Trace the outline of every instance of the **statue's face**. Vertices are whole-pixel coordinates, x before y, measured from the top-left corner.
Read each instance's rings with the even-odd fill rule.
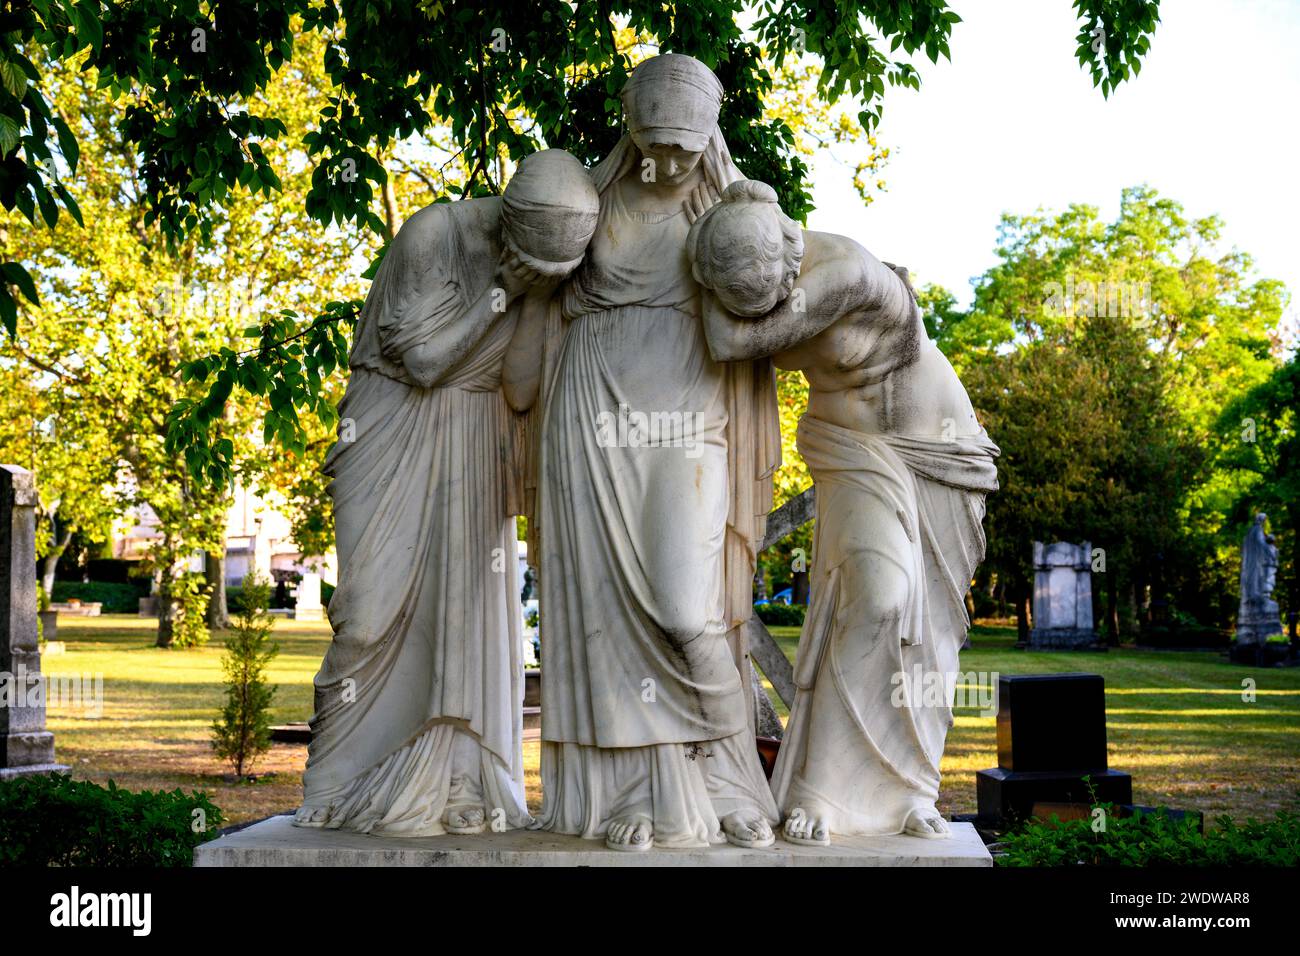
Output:
[[[544,286],[553,284],[567,278],[577,266],[553,264],[532,255],[526,257],[521,254],[513,238],[508,232],[503,235],[503,243],[501,255],[503,264],[517,273],[527,268],[529,274],[534,276],[536,281],[530,284],[536,286]]]
[[[633,135],[633,141],[644,158],[651,159],[654,164],[654,183],[669,186],[680,185],[692,174],[698,165],[703,154],[699,151],[688,150],[675,143],[657,141],[653,135],[638,133]]]

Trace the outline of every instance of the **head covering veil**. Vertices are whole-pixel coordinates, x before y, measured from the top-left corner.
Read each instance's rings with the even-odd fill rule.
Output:
[[[600,194],[632,170],[640,154],[631,136],[636,133],[650,134],[660,141],[672,142],[692,151],[703,151],[701,162],[706,180],[719,194],[732,182],[745,178],[732,160],[718,124],[718,118],[723,88],[710,68],[694,58],[678,54],[664,54],[644,61],[634,69],[621,94],[627,129],[612,151],[592,172],[592,178]]]

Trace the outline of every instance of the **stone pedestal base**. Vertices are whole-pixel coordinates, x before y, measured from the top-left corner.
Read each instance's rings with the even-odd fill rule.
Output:
[[[24,766],[0,768],[0,782],[9,780],[21,776],[33,774],[66,773],[70,768],[66,765],[54,763]]]
[[[0,737],[0,768],[21,769],[25,767],[50,765],[54,763],[54,737],[52,732],[43,730],[27,732],[12,732]]]
[[[1035,628],[1030,631],[1027,648],[1033,650],[1105,650],[1105,645],[1100,644],[1094,631],[1086,629],[1062,628]]]
[[[1244,643],[1237,641],[1231,644],[1229,650],[1229,659],[1233,663],[1259,667],[1271,667],[1286,664],[1294,660],[1290,643],[1276,642]]]
[[[602,841],[524,830],[466,836],[411,838],[373,836],[343,831],[293,827],[290,815],[269,818],[194,849],[194,866],[423,866],[427,867],[480,866],[530,867],[631,866],[679,867],[684,866],[992,866],[992,858],[971,824],[954,823],[952,838],[934,840],[902,836],[845,838],[827,847],[797,846],[778,838],[774,846],[762,850],[729,846],[677,850],[656,848],[645,852],[620,852],[607,849]]]
[[[977,794],[978,818],[982,821],[1008,823],[1030,818],[1035,803],[1090,803],[1092,799],[1087,785],[1082,778],[1087,775],[1099,802],[1132,804],[1132,779],[1128,773],[1109,770],[1069,772],[1048,772],[1038,771],[1018,772],[994,768],[977,772]]]

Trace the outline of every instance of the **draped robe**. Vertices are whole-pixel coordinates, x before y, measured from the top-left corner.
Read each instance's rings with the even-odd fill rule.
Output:
[[[969,620],[963,600],[986,547],[982,524],[985,494],[997,490],[996,447],[984,433],[952,439],[859,432],[805,415],[798,426],[797,445],[817,487],[815,545],[810,605],[795,665],[796,694],[771,782],[781,811],[818,815],[832,834],[899,834],[911,810],[934,807],[940,780],[939,765],[952,716],[951,682],[945,701],[916,699],[914,675],[955,675]],[[885,566],[900,570],[907,585],[883,619],[874,568]],[[821,771],[809,765],[810,753],[828,764]]]
[[[586,260],[563,294],[566,324],[549,374],[541,432],[538,484],[541,572],[544,827],[561,832],[600,837],[614,818],[642,812],[652,817],[657,846],[684,846],[723,841],[720,819],[733,811],[752,808],[777,823],[776,812],[755,751],[736,651],[726,637],[750,612],[755,510],[771,504],[763,495],[761,456],[772,447],[755,439],[776,422],[770,368],[728,367],[712,361],[704,337],[697,290],[685,255],[686,215],[647,214],[627,208],[617,176],[602,184],[601,168],[594,175],[602,189],[600,220]],[[601,439],[600,418],[621,410],[682,417],[690,439],[614,445]],[[615,153],[608,165],[626,165]],[[743,592],[743,613],[733,595]]]
[[[447,806],[480,806],[515,827],[530,823],[523,796],[521,628],[514,521],[521,499],[517,420],[501,393],[501,370],[514,325],[514,314],[499,317],[468,355],[430,387],[418,386],[401,363],[401,353],[464,317],[471,303],[492,283],[499,249],[484,243],[475,215],[499,216],[500,199],[428,206],[404,225],[376,276],[360,318],[350,362],[352,371],[339,416],[356,439],[338,441],[325,461],[336,518],[340,582],[328,608],[335,635],[315,681],[316,709],[304,783],[305,806],[328,808],[327,827],[416,835],[437,835]]]

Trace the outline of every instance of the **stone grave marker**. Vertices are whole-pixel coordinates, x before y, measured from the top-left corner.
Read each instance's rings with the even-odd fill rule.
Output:
[[[0,780],[21,774],[67,770],[54,762],[54,735],[46,729],[44,695],[36,693],[41,679],[35,572],[35,508],[38,500],[32,473],[17,466],[0,464]]]

